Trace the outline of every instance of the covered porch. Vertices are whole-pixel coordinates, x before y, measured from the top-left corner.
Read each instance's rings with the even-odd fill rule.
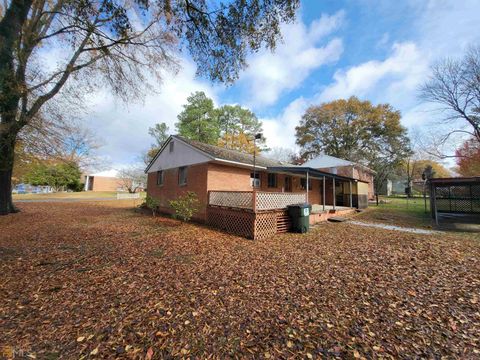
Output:
[[[284,185],[281,189],[282,192],[304,192],[306,195],[306,202],[312,205],[312,213],[339,211],[343,211],[355,208],[366,208],[368,205],[368,183],[355,179],[325,172],[306,167],[292,166],[286,166],[284,167],[269,167],[267,176],[271,178],[271,174],[276,174],[283,177]],[[265,188],[262,183],[262,190]]]

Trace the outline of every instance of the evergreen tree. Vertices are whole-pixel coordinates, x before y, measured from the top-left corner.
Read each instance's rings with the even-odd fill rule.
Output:
[[[220,134],[220,128],[217,116],[212,99],[208,98],[204,92],[198,91],[187,98],[187,104],[183,105],[184,110],[177,116],[178,120],[176,124],[178,134],[191,140],[194,140],[209,144],[217,144]]]
[[[238,105],[225,105],[217,109],[217,113],[220,130],[220,136],[219,145],[228,148],[250,153],[253,153],[253,139],[255,134],[262,133],[262,124],[251,110],[242,107]],[[262,137],[262,139],[256,141],[256,151],[265,151],[266,149],[265,143],[266,139]]]

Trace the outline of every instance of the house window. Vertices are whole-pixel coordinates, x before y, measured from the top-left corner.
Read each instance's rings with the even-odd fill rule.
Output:
[[[306,190],[307,183],[306,178],[301,178],[300,185],[302,190]],[[308,189],[311,190],[312,190],[312,183],[311,179],[309,179],[308,184]]]
[[[277,186],[277,174],[273,173],[269,173],[268,176],[268,187],[272,188],[276,188]]]
[[[178,184],[181,185],[186,185],[187,183],[187,167],[180,167],[178,171]]]
[[[164,172],[162,171],[157,171],[157,177],[156,182],[158,186],[159,186],[163,185],[164,181]]]
[[[253,187],[260,187],[260,174],[256,172],[255,175],[252,171],[250,178],[250,185]]]
[[[171,154],[174,150],[174,143],[172,140],[169,145],[169,151]]]

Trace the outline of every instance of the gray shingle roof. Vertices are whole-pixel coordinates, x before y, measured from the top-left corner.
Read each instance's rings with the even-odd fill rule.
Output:
[[[364,165],[347,160],[324,154],[321,154],[316,157],[308,161],[300,166],[314,168],[316,169],[327,168],[346,166],[359,166],[370,172],[375,173],[372,169],[369,168]]]
[[[244,164],[253,165],[253,155],[235,150],[221,147],[187,139],[183,137],[176,135],[171,136],[189,144],[194,147],[215,158],[230,161],[236,162]],[[283,166],[288,165],[288,164],[271,159],[269,159],[259,155],[256,155],[256,166],[266,167]]]

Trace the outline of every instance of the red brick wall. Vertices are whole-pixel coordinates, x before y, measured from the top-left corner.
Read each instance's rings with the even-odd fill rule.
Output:
[[[117,191],[118,188],[122,188],[124,186],[123,185],[120,179],[109,177],[95,176],[90,179],[91,182],[93,178],[93,187],[91,191]]]
[[[182,186],[178,184],[178,168],[165,170],[164,179],[164,184],[160,186],[156,185],[157,176],[156,172],[148,173],[147,190],[148,195],[157,199],[160,203],[160,211],[172,214],[173,211],[168,202],[177,198],[187,192],[192,191],[196,193],[200,202],[200,210],[194,217],[195,220],[205,221],[206,217],[207,189],[207,179],[208,163],[188,166],[187,171],[187,184]]]
[[[251,191],[250,179],[251,169],[240,168],[227,165],[223,165],[212,163],[201,164],[189,166],[187,172],[187,184],[183,186],[178,185],[178,168],[165,170],[164,179],[164,184],[160,186],[156,185],[157,174],[154,172],[148,174],[147,187],[147,193],[160,201],[160,211],[171,214],[173,212],[168,202],[174,199],[188,191],[194,191],[197,195],[201,204],[200,210],[194,218],[201,221],[206,221],[206,210],[208,190],[233,191]],[[277,187],[273,188],[268,187],[267,171],[259,171],[260,175],[261,185],[258,190],[263,191],[282,192],[285,184],[285,177],[288,175],[277,174]],[[315,204],[322,204],[322,179],[311,179],[312,188],[309,191],[309,202]],[[329,205],[333,204],[332,184],[332,179],[326,179],[326,204]],[[301,178],[292,176],[292,192],[306,192],[301,187]]]
[[[368,192],[368,196],[370,200],[374,198],[374,178],[373,174],[359,167],[345,166],[336,167],[338,175],[343,176],[349,177],[367,182],[369,188]],[[330,168],[318,169],[326,172],[331,172]]]
[[[240,168],[226,165],[222,165],[213,163],[208,163],[208,190],[238,191],[251,191],[252,189],[250,181],[250,175],[252,171],[251,169]]]

